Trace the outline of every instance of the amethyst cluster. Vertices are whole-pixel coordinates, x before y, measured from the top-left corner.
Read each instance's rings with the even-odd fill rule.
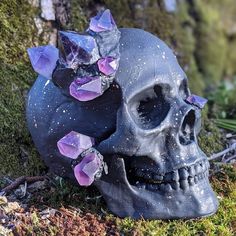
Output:
[[[76,179],[81,186],[87,186],[91,185],[96,178],[100,177],[105,166],[102,155],[98,151],[92,147],[94,144],[94,139],[88,136],[72,131],[64,136],[57,142],[57,146],[60,153],[64,156],[72,160],[72,166],[74,170],[74,174]]]
[[[71,31],[59,31],[58,50],[56,47],[49,45],[30,48],[27,50],[32,65],[35,71],[47,79],[52,79],[55,85],[63,89],[78,101],[84,102],[92,100],[102,95],[109,87],[113,81],[118,67],[120,54],[119,51],[119,45],[120,33],[109,10],[104,10],[91,19],[88,30],[82,34]],[[87,186],[92,184],[95,179],[100,177],[102,172],[106,169],[106,165],[103,161],[103,157],[97,150],[93,148],[94,142],[94,138],[72,131],[63,137],[57,142],[57,146],[60,153],[66,158],[70,158],[76,179],[81,186]]]
[[[113,81],[117,70],[120,56],[119,51],[119,43],[120,33],[109,10],[108,9],[99,13],[94,17],[92,17],[88,29],[85,33],[81,34],[71,31],[60,31],[58,43],[59,49],[49,45],[31,48],[28,49],[29,58],[35,71],[48,79],[51,79],[58,86],[64,89],[74,98],[83,102],[92,100],[102,95],[106,89],[108,89],[110,85]],[[106,46],[104,51],[104,44]]]

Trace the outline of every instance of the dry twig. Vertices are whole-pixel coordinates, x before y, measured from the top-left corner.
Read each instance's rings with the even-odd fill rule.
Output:
[[[18,178],[9,185],[2,189],[1,192],[5,193],[3,194],[8,194],[13,190],[19,187],[19,185],[20,185],[26,182],[29,184],[39,181],[43,181],[44,180],[48,177],[45,176],[22,176]]]
[[[236,151],[236,143],[234,143],[226,149],[218,153],[214,154],[208,158],[209,161],[216,160],[220,159],[221,158],[228,153],[232,151]]]

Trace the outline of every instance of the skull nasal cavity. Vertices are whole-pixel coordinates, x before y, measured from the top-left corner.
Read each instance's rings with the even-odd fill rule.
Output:
[[[195,118],[196,120],[195,112],[194,110],[190,110],[184,118],[182,125],[180,129],[180,133],[179,138],[181,144],[184,145],[188,145],[195,141],[194,134]]]

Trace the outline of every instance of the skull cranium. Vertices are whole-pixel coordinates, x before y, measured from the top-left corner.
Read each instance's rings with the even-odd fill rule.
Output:
[[[35,143],[46,164],[57,174],[74,179],[68,159],[62,156],[56,148],[56,142],[64,135],[72,130],[96,138],[96,149],[103,155],[108,167],[108,174],[95,181],[96,186],[102,194],[112,212],[121,217],[129,216],[136,218],[156,219],[191,218],[213,214],[217,210],[218,203],[208,181],[208,162],[205,155],[200,149],[197,143],[197,137],[200,127],[200,109],[184,101],[190,94],[187,84],[187,78],[170,49],[160,40],[151,34],[139,29],[121,29],[120,51],[121,55],[119,68],[113,85],[100,97],[92,101],[82,103],[62,94],[61,90],[43,77],[39,77],[29,94],[27,113],[29,127]]]

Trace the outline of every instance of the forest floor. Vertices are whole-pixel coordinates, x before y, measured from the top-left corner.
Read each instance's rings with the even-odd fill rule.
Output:
[[[92,235],[96,236],[105,235],[131,235],[135,236],[140,235],[205,235],[235,235],[236,229],[236,164],[226,164],[219,167],[213,166],[215,172],[210,179],[212,185],[217,195],[220,205],[216,214],[212,216],[204,218],[192,220],[173,220],[169,221],[157,220],[140,220],[136,221],[129,218],[121,219],[112,215],[107,208],[101,196],[98,191],[91,187],[86,189],[77,187],[66,181],[56,176],[49,174],[42,179],[31,184],[24,183],[19,185],[16,189],[9,191],[7,196],[0,196],[0,235],[76,235]],[[9,178],[5,177],[1,179],[1,183],[5,185],[12,182]]]

